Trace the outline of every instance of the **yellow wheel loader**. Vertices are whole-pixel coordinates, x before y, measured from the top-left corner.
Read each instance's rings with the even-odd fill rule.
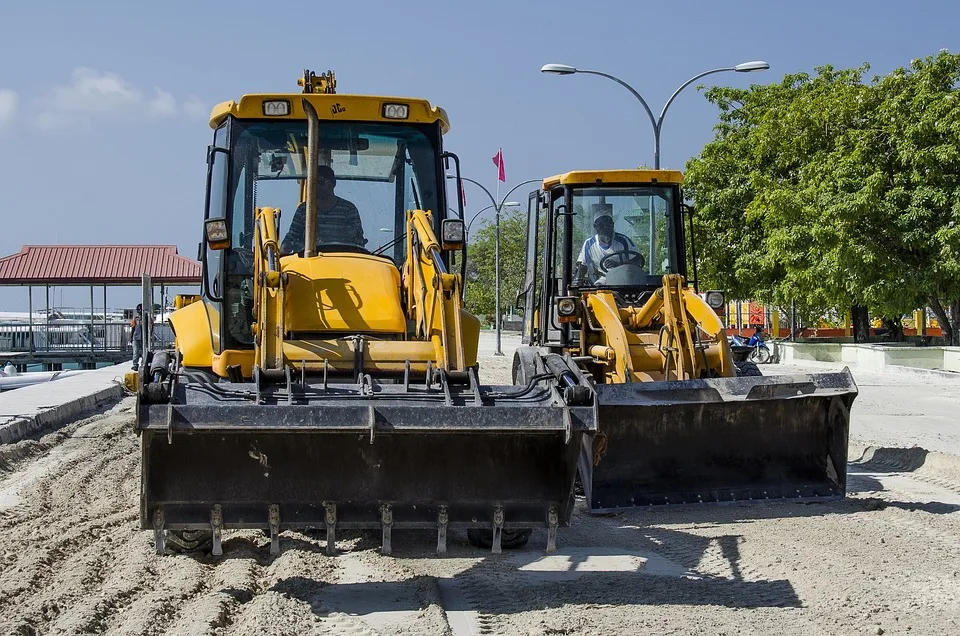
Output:
[[[524,308],[523,343],[513,361],[514,382],[521,385],[550,371],[559,359],[573,360],[595,385],[598,432],[583,436],[579,475],[591,512],[606,512],[636,506],[752,500],[837,498],[845,495],[849,410],[858,390],[849,371],[793,376],[762,376],[753,362],[735,363],[718,312],[725,305],[722,291],[708,291],[701,296],[687,279],[687,263],[696,263],[692,234],[685,238],[684,221],[692,219],[692,210],[682,204],[682,173],[664,170],[573,171],[546,179],[529,200],[525,281],[517,300]]]
[[[448,217],[445,170],[454,167],[459,187],[459,160],[441,147],[450,123],[445,112],[422,99],[337,94],[334,74],[305,71],[299,93],[246,95],[212,109],[201,261],[204,279],[198,301],[183,305],[169,318],[177,338],[174,350],[152,352],[139,380],[136,426],[142,445],[141,528],[154,530],[157,552],[210,545],[214,554],[222,553],[222,532],[232,528],[259,528],[270,534],[272,552],[279,550],[279,532],[289,528],[325,529],[328,551],[334,551],[337,528],[381,528],[383,552],[390,553],[392,528],[432,528],[437,534],[437,551],[446,551],[448,528],[462,528],[495,551],[524,542],[532,526],[547,528],[547,549],[555,547],[557,528],[570,523],[580,441],[596,429],[592,383],[568,357],[550,356],[551,371],[534,374],[523,387],[480,385],[477,372],[478,320],[463,310],[464,232],[462,214]]]

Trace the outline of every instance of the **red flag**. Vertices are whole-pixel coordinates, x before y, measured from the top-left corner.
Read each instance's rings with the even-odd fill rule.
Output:
[[[462,180],[461,182],[460,180],[459,185],[461,196],[462,204],[465,209],[467,205],[467,201],[465,193],[465,189]]]
[[[494,164],[498,166],[499,172],[498,177],[499,181],[504,182],[506,181],[505,176],[505,170],[504,163],[502,155],[502,148],[498,148],[498,152],[492,159]]]

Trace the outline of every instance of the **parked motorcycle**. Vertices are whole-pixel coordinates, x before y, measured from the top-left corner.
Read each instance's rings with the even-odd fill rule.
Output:
[[[740,362],[749,360],[758,364],[767,364],[772,358],[772,353],[763,339],[762,329],[757,329],[753,335],[748,339],[736,334],[729,337],[732,353],[735,361]]]

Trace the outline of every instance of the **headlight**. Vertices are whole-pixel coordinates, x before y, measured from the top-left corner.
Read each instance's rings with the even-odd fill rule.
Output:
[[[441,233],[441,238],[442,248],[446,250],[459,249],[464,244],[464,224],[462,220],[458,219],[446,219],[442,222]]]
[[[716,310],[722,308],[725,302],[724,293],[721,291],[714,290],[705,292],[705,302],[712,308]]]
[[[225,219],[210,219],[205,222],[205,232],[208,245],[210,249],[224,249],[230,246],[230,242]]]
[[[382,112],[384,118],[395,119],[407,119],[409,115],[409,106],[405,104],[384,104]]]
[[[558,306],[558,312],[560,316],[571,316],[575,314],[576,310],[576,301],[572,298],[562,298],[558,300],[557,308]]]
[[[286,116],[290,114],[290,102],[285,100],[271,100],[262,102],[263,112],[264,116]]]

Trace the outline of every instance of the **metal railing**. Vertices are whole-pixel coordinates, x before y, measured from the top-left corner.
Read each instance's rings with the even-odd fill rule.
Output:
[[[29,324],[0,324],[0,352],[107,352],[132,351],[131,336],[132,330],[128,320],[92,323],[83,321],[58,320],[54,323],[27,325]],[[159,348],[173,343],[173,333],[167,323],[154,323],[153,338],[155,347]]]

